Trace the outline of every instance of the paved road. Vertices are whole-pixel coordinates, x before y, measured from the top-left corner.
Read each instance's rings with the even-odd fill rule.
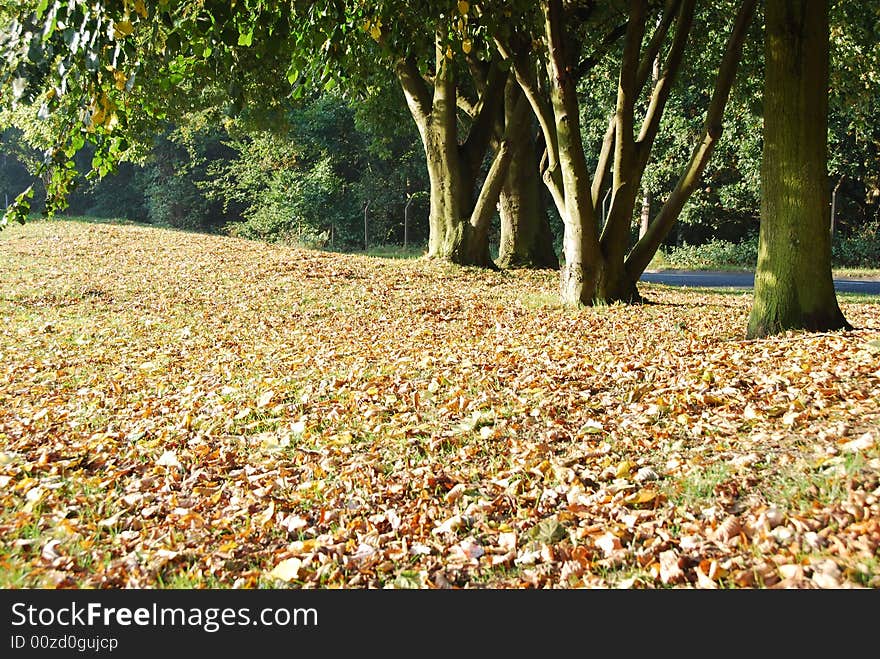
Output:
[[[754,275],[750,273],[728,272],[696,272],[662,271],[660,272],[647,272],[641,277],[641,281],[685,287],[736,288],[748,289],[754,286]],[[865,280],[845,278],[835,279],[835,287],[838,292],[849,292],[873,295],[880,295],[880,280]]]

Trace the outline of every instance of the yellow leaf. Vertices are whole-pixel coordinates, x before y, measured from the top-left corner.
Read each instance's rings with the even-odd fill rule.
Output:
[[[237,547],[238,543],[233,540],[224,543],[218,547],[218,552],[227,552],[231,551]]]
[[[381,37],[381,26],[377,23],[371,26],[370,31],[371,36],[375,41],[379,41]]]
[[[473,46],[471,40],[469,39],[465,39],[462,43],[462,49],[465,54],[469,54],[472,50]]]
[[[114,23],[114,28],[115,32],[123,37],[130,35],[133,31],[133,24],[129,21],[119,21]]]
[[[294,557],[285,560],[279,563],[269,574],[269,576],[282,581],[289,582],[297,579],[302,565],[302,560],[298,558]]]
[[[134,8],[135,12],[143,18],[147,18],[148,14],[147,9],[143,0],[135,0],[134,4]]]
[[[649,488],[645,488],[640,490],[640,491],[624,500],[625,505],[637,505],[651,502],[657,498],[657,492]]]
[[[467,15],[470,7],[470,3],[465,0],[459,0],[458,4],[458,8],[459,12],[463,15]]]
[[[271,522],[274,516],[275,508],[273,500],[269,505],[263,512],[256,516],[255,521],[258,526],[264,526]]]
[[[115,84],[116,89],[120,91],[124,90],[128,79],[124,72],[117,70],[113,72]]]

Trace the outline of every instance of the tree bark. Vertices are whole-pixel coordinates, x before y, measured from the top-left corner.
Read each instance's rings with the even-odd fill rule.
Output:
[[[603,278],[599,282],[598,297],[611,301],[637,302],[642,300],[635,283],[626,273],[625,258],[630,245],[631,226],[642,180],[667,102],[674,82],[682,63],[693,20],[697,0],[684,0],[678,5],[675,33],[662,72],[658,70],[645,116],[638,137],[634,137],[634,107],[646,69],[653,71],[658,52],[649,52],[641,57],[641,44],[645,29],[647,3],[633,2],[630,14],[630,29],[627,33],[620,76],[616,117],[611,209],[602,233],[600,242],[606,265]]]
[[[508,82],[505,92],[504,126],[511,126],[511,162],[499,196],[500,235],[499,254],[495,264],[502,268],[537,268],[558,269],[559,261],[554,249],[552,232],[542,192],[536,143],[528,115],[512,126],[515,120],[514,111],[523,93],[512,77]]]
[[[821,331],[851,328],[839,308],[832,279],[828,205],[827,162],[829,34],[827,2],[812,0],[767,0],[766,9],[764,116],[764,148],[762,160],[762,199],[758,262],[752,307],[747,333],[748,338],[764,337],[793,329]]]
[[[563,34],[564,27],[563,6],[561,0],[550,0],[542,3],[546,34],[549,46],[548,75],[550,82],[553,134],[546,139],[548,145],[556,144],[556,158],[552,158],[543,179],[550,189],[564,223],[563,249],[564,259],[560,275],[560,297],[566,306],[591,305],[596,301],[598,283],[604,268],[604,261],[599,247],[595,208],[592,202],[591,183],[582,141],[576,83],[571,74],[572,69]],[[553,160],[557,162],[558,172],[553,169]]]
[[[542,0],[545,39],[548,45],[547,75],[550,89],[550,104],[540,95],[528,43],[506,43],[496,35],[495,42],[500,54],[510,62],[516,78],[528,99],[544,134],[547,152],[541,174],[565,225],[560,293],[564,305],[641,301],[636,283],[695,188],[721,133],[721,121],[757,0],[742,0],[721,65],[704,127],[704,135],[676,187],[645,234],[625,259],[639,189],[676,74],[680,68],[696,4],[695,0],[666,0],[664,15],[643,53],[642,45],[648,6],[646,0],[630,0],[616,111],[606,133],[593,179],[589,177],[582,148],[576,87],[564,32],[564,3],[560,0]],[[666,56],[664,69],[656,79],[646,115],[635,139],[634,102],[651,76],[652,66],[674,21],[675,35]],[[600,201],[607,187],[613,201],[599,236]]]
[[[498,165],[486,177],[479,194],[475,195],[480,166],[488,149],[492,126],[490,119],[500,109],[501,95],[506,77],[492,70],[467,139],[459,145],[457,89],[452,62],[446,56],[443,34],[438,33],[432,92],[413,59],[405,58],[397,61],[396,72],[412,116],[418,127],[425,152],[430,188],[428,257],[445,260],[458,264],[494,268],[490,255],[484,209],[486,204],[495,205],[502,187],[494,179],[505,174],[510,162],[509,156],[495,159]]]

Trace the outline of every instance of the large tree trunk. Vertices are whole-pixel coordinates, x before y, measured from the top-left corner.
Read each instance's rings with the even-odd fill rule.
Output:
[[[827,2],[812,0],[768,0],[766,6],[764,117],[764,147],[762,163],[762,201],[758,264],[748,334],[750,338],[767,336],[791,329],[818,331],[850,328],[837,303],[832,277],[828,206],[827,148],[829,41]]]
[[[489,210],[497,203],[503,178],[510,163],[507,133],[503,138],[495,158],[479,192],[475,195],[477,178],[490,141],[492,120],[500,107],[501,99],[495,98],[502,90],[507,76],[495,68],[480,105],[481,109],[465,142],[458,144],[457,89],[452,62],[446,57],[444,34],[437,32],[436,67],[432,91],[412,58],[403,58],[396,63],[396,73],[406,98],[407,104],[419,130],[425,153],[430,185],[429,237],[428,256],[458,264],[494,268],[489,252],[488,231]]]
[[[543,196],[543,185],[540,179],[536,142],[532,132],[531,121],[527,117],[512,128],[511,139],[512,157],[498,203],[500,222],[500,236],[499,255],[495,263],[502,268],[541,268],[558,269],[559,262],[553,246],[553,237]],[[523,93],[512,78],[508,83],[505,95],[505,125],[509,125],[514,119],[514,110]]]
[[[661,73],[658,61],[659,52],[649,59],[642,56],[641,44],[644,35],[647,15],[647,2],[632,2],[621,64],[614,130],[614,157],[612,169],[612,196],[610,213],[601,235],[601,246],[606,265],[597,293],[599,298],[609,301],[640,302],[641,298],[634,280],[626,274],[625,258],[630,246],[631,228],[642,180],[674,82],[682,63],[694,15],[696,0],[684,0],[679,4],[675,25],[675,33]],[[635,104],[642,87],[646,82],[649,69],[654,83],[647,110],[638,136],[634,136],[635,122]]]
[[[465,251],[467,207],[472,193],[470,186],[466,187],[454,140],[450,146],[449,137],[432,122],[428,129],[424,144],[430,189],[429,232],[428,256],[458,263],[463,263]]]
[[[561,297],[564,304],[572,305],[641,300],[636,283],[694,190],[721,133],[721,120],[757,0],[742,0],[720,69],[705,123],[703,136],[678,184],[641,240],[626,257],[638,192],[684,52],[697,0],[667,0],[661,19],[646,48],[641,48],[649,5],[647,0],[630,0],[615,115],[608,128],[592,181],[588,175],[581,140],[575,73],[564,32],[565,8],[562,0],[541,1],[548,52],[549,104],[540,92],[531,59],[531,43],[506,43],[496,37],[496,44],[501,54],[511,62],[515,76],[535,112],[547,143],[547,161],[543,171],[544,181],[566,226],[563,241],[564,264],[561,269]],[[664,68],[655,79],[648,108],[636,138],[633,104],[651,77],[655,62],[673,23],[676,31],[666,55]],[[611,208],[599,238],[596,211],[607,188],[612,196]]]

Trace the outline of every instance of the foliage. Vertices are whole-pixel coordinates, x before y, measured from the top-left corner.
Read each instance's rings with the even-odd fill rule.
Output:
[[[689,244],[685,243],[680,246],[668,247],[663,250],[663,259],[664,267],[676,269],[697,269],[710,270],[720,268],[739,268],[753,270],[757,262],[758,245],[757,235],[753,233],[745,239],[738,242],[714,239],[702,244]],[[880,243],[876,227],[865,227],[858,231],[850,234],[836,234],[832,241],[832,265],[836,267],[874,269],[880,267]]]
[[[3,587],[184,587],[759,588],[878,588],[880,397],[877,378],[880,304],[842,302],[856,332],[786,335],[763,341],[743,341],[749,295],[719,295],[648,286],[644,290],[657,304],[564,310],[555,302],[556,278],[551,272],[478,272],[433,262],[334,254],[144,227],[52,221],[12,227],[0,235],[3,324],[0,328],[0,562]]]
[[[240,237],[323,247],[331,243],[331,235],[339,224],[351,228],[347,218],[356,217],[357,211],[353,204],[345,204],[345,194],[342,180],[334,174],[329,159],[322,159],[306,170],[278,170],[245,213],[245,222],[232,225],[229,229],[232,234]],[[343,240],[350,243],[354,240],[353,236],[345,234]]]
[[[157,137],[152,151],[146,163],[144,174],[144,193],[150,221],[186,230],[208,230],[221,226],[228,218],[221,204],[206,197],[200,187],[209,177],[212,166],[229,158],[232,152],[223,142],[224,133],[214,130],[191,132],[170,129]]]
[[[302,101],[289,111],[282,130],[254,131],[245,126],[237,137],[228,142],[237,155],[231,160],[216,163],[204,187],[210,198],[240,204],[245,222],[229,224],[228,230],[235,236],[348,249],[364,247],[364,209],[366,205],[369,244],[402,243],[404,207],[409,196],[425,188],[424,157],[411,121],[404,113],[398,90],[386,87],[365,100],[350,102],[333,93]],[[415,206],[409,240],[418,243],[426,238],[424,203]],[[388,117],[396,115],[401,120],[389,122]]]
[[[877,224],[863,226],[847,235],[836,235],[832,242],[832,261],[834,265],[843,267],[864,268],[880,268],[880,231]]]
[[[30,171],[25,163],[35,163],[38,159],[38,153],[24,143],[22,132],[15,128],[6,128],[0,136],[0,149],[3,153],[0,157],[0,192],[3,196],[4,209],[8,202],[27,189],[32,182]]]
[[[748,239],[737,243],[716,239],[702,244],[692,245],[685,243],[678,247],[672,247],[664,250],[664,259],[668,267],[678,269],[710,270],[717,268],[733,268],[754,269],[757,262],[757,251],[758,239],[754,234]]]

